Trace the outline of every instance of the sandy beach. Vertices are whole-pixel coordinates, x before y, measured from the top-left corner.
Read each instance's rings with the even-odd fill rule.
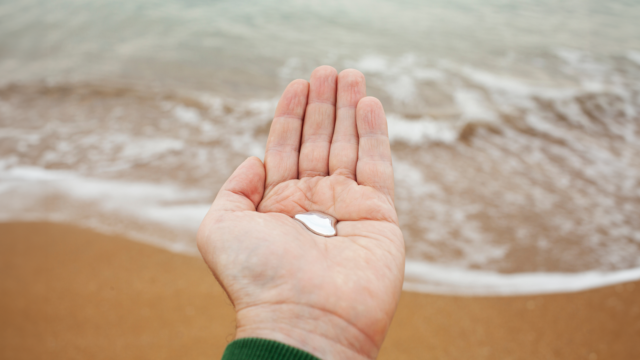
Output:
[[[638,33],[640,1],[511,1],[433,0],[297,1],[25,0],[0,2],[0,359],[219,359],[235,335],[235,310],[197,251],[196,234],[216,195],[235,169],[250,156],[266,160],[268,138],[287,83],[310,77],[315,68],[328,64],[338,72],[354,68],[364,76],[366,95],[379,99],[384,109],[394,174],[393,202],[404,239],[406,257],[404,291],[378,359],[508,360],[527,359],[640,360],[640,37]],[[326,105],[322,118],[332,142],[345,122],[337,113],[350,107],[336,95],[336,117]],[[307,103],[332,102],[333,97],[308,96]],[[304,112],[302,128],[313,128],[313,117]],[[307,168],[301,154],[298,171]],[[301,139],[316,136],[305,131]]]
[[[0,359],[219,359],[226,344],[234,338],[234,312],[230,303],[201,259],[172,253],[115,236],[108,236],[72,226],[44,223],[7,223],[0,226]],[[404,292],[379,359],[639,359],[640,352],[640,281],[580,293],[516,297],[456,297]]]

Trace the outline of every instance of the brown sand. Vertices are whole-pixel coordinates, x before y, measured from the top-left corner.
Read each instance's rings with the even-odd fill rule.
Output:
[[[219,359],[227,342],[234,337],[234,309],[200,258],[179,255],[123,239],[69,226],[38,223],[0,224],[0,359]],[[379,359],[640,359],[640,281],[579,293],[541,296],[470,298],[404,293]]]

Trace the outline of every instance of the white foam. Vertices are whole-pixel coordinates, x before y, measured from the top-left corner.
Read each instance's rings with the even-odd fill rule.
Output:
[[[450,143],[458,139],[459,134],[459,124],[449,121],[440,121],[425,117],[414,120],[409,120],[395,114],[389,114],[387,117],[389,137],[391,142],[396,141],[402,141],[410,143],[417,144],[427,141],[447,143]]]
[[[159,225],[184,231],[194,238],[197,229],[210,205],[198,201],[207,195],[199,190],[191,190],[168,185],[107,180],[89,178],[70,172],[49,170],[33,167],[15,167],[0,171],[0,197],[3,201],[0,211],[0,221],[38,220],[72,222],[74,218],[66,217],[63,211],[48,215],[34,213],[31,205],[40,197],[53,194],[93,202],[99,205],[102,214],[134,217],[137,221],[151,225]],[[457,295],[516,295],[580,291],[613,284],[640,279],[640,268],[629,269],[609,272],[591,271],[576,273],[531,273],[503,274],[489,271],[473,270],[433,264],[425,261],[407,260],[404,290],[429,293]],[[195,241],[190,242],[151,238],[143,233],[110,228],[106,225],[96,222],[94,218],[88,225],[101,231],[114,232],[176,252],[197,255]],[[32,195],[31,199],[20,197],[20,203],[7,202],[16,191],[23,195]],[[439,193],[437,189],[428,192],[432,194]]]
[[[517,97],[523,99],[529,99],[534,96],[544,98],[565,98],[574,96],[579,92],[573,88],[551,87],[537,86],[516,78],[499,75],[469,66],[464,66],[459,71],[476,84],[490,91]]]
[[[430,68],[424,68],[418,67],[413,70],[412,74],[416,79],[424,81],[436,81],[434,82],[445,80],[446,76],[444,72],[438,69]]]
[[[627,58],[635,63],[640,66],[640,51],[631,50],[627,52]]]
[[[181,252],[196,253],[195,241],[189,242],[189,238],[194,238],[200,223],[211,204],[202,201],[212,196],[206,191],[195,189],[186,189],[171,185],[165,185],[141,182],[121,181],[90,178],[68,171],[60,171],[24,166],[15,167],[0,171],[0,197],[2,205],[0,209],[0,220],[5,221],[56,221],[76,223],[81,226],[86,226],[85,220],[89,219],[89,225],[101,231],[116,233],[172,250],[181,249]],[[161,237],[154,237],[133,228],[109,226],[115,222],[124,222],[132,221],[145,226],[172,229],[181,238]],[[54,209],[46,208],[46,199],[53,198],[67,199]],[[87,208],[86,212],[78,215],[78,208]]]
[[[422,261],[407,260],[405,264],[405,281],[403,289],[407,291],[453,295],[473,295],[477,296],[490,295],[522,295],[571,292],[581,291],[626,282],[640,280],[640,268],[635,268],[608,272],[598,271],[593,271],[574,273],[549,273],[545,272],[506,274],[488,271],[462,269],[437,265]]]
[[[411,76],[405,74],[394,77],[393,81],[388,81],[385,87],[387,92],[396,102],[405,103],[412,101],[417,95],[417,91],[416,84],[414,80]]]
[[[496,123],[500,120],[499,116],[490,106],[479,91],[468,89],[459,89],[454,92],[454,98],[457,105],[461,112],[461,118],[468,121],[483,122]]]
[[[195,108],[189,107],[182,105],[176,105],[172,110],[173,115],[180,121],[189,124],[198,124],[202,119],[199,111]]]
[[[185,146],[184,142],[181,140],[169,138],[137,138],[135,141],[125,142],[122,150],[120,151],[119,156],[124,159],[128,159],[132,158],[139,159],[144,159],[149,158],[168,152],[182,150]]]
[[[282,81],[290,81],[300,70],[302,63],[299,58],[294,57],[287,60],[282,67],[278,69],[278,74]]]
[[[577,291],[638,279],[637,244],[640,234],[633,218],[638,209],[633,203],[616,204],[616,197],[639,195],[636,151],[624,146],[611,150],[588,132],[609,131],[637,144],[635,90],[611,77],[608,83],[597,77],[601,68],[589,66],[589,57],[583,54],[568,54],[565,63],[575,62],[586,75],[582,82],[552,84],[547,87],[514,76],[500,75],[476,67],[450,65],[432,69],[417,63],[416,57],[406,56],[396,59],[377,56],[363,57],[356,66],[367,73],[369,84],[388,94],[394,105],[388,116],[390,141],[417,144],[436,142],[449,146],[434,146],[435,152],[415,148],[409,156],[394,157],[397,190],[395,198],[402,220],[419,213],[412,221],[414,239],[406,238],[413,258],[437,259],[438,263],[408,260],[405,290],[460,295],[509,295]],[[205,107],[190,107],[175,101],[162,101],[160,109],[175,119],[167,129],[143,137],[127,133],[127,127],[86,133],[80,125],[43,118],[41,128],[20,129],[1,128],[0,138],[16,142],[16,150],[0,160],[0,219],[5,221],[26,220],[60,221],[117,233],[173,251],[196,254],[195,233],[213,195],[211,191],[145,182],[100,179],[69,172],[15,165],[29,163],[44,166],[66,166],[99,176],[115,168],[133,168],[125,175],[112,173],[108,176],[147,176],[144,170],[136,174],[136,164],[184,161],[186,170],[213,167],[220,174],[229,173],[237,155],[264,155],[264,130],[271,118],[278,99],[240,101],[203,94],[190,97]],[[527,222],[502,238],[475,215],[485,213],[498,223],[510,211],[519,212],[523,207],[544,218],[545,234],[534,233]],[[534,255],[553,260],[550,269],[628,269],[614,271],[501,273],[478,269],[522,269],[512,251],[522,241]],[[588,255],[561,254],[571,267],[553,264],[558,232],[575,242],[568,251],[584,251]],[[468,144],[455,143],[465,125],[474,122],[497,124],[500,132],[487,132],[481,127]],[[602,124],[594,121],[581,105],[585,95],[594,96],[606,113]],[[482,190],[465,196],[455,182],[476,176]],[[464,163],[450,163],[440,155],[450,149],[473,165],[467,172],[457,171]],[[524,178],[506,182],[486,181],[482,171],[504,173],[503,178]],[[280,75],[293,76],[304,64],[298,60],[290,62]],[[557,143],[514,128],[513,123],[563,141]],[[585,184],[560,167],[574,167],[590,184]],[[540,186],[539,175],[552,176],[554,189]],[[89,160],[78,165],[74,159],[84,148]],[[177,131],[186,127],[195,131],[193,139]],[[563,200],[569,212],[554,212]],[[30,151],[40,141],[44,148],[42,152]],[[398,114],[422,114],[415,120]],[[524,268],[535,272],[537,265],[528,263]],[[182,181],[167,175],[162,181]],[[621,97],[612,101],[605,99],[609,94]],[[526,191],[510,188],[524,184]],[[141,227],[130,226],[126,221],[140,223]],[[51,202],[55,208],[38,208]],[[622,105],[627,118],[618,114]],[[556,121],[556,113],[567,121]]]
[[[365,73],[387,73],[390,67],[386,58],[382,56],[374,54],[370,54],[360,58],[358,61],[352,62],[347,62],[346,66],[351,66]]]

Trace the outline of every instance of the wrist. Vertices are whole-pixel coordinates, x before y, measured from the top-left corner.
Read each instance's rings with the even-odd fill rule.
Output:
[[[375,359],[382,341],[375,341],[372,337],[340,317],[327,311],[299,304],[269,304],[249,307],[237,311],[237,322],[236,339],[253,337],[274,340],[307,352],[322,359]]]

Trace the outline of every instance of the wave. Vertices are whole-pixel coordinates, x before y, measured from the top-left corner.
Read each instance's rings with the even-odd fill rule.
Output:
[[[627,282],[640,280],[640,268],[635,268],[608,272],[600,271],[588,271],[576,273],[557,273],[545,272],[506,274],[488,271],[462,269],[435,265],[427,262],[408,260],[405,265],[405,281],[402,290],[409,291],[450,295],[479,296],[494,295],[507,296],[575,292]]]
[[[387,112],[396,179],[396,205],[407,246],[407,290],[455,294],[480,295],[574,291],[635,279],[640,260],[640,69],[632,52],[620,58],[602,60],[581,52],[559,49],[543,59],[548,65],[540,76],[525,72],[518,76],[493,69],[444,61],[430,62],[409,54],[395,58],[372,55],[343,62],[365,71],[371,93],[382,100]],[[36,220],[68,222],[106,232],[120,231],[123,235],[177,252],[197,254],[194,237],[199,223],[220,186],[246,156],[262,156],[277,98],[235,99],[212,93],[103,82],[46,84],[30,83],[8,85],[0,89],[0,217],[3,221]],[[292,62],[281,73],[284,82],[307,70]],[[547,75],[558,71],[556,79]]]
[[[121,235],[175,252],[193,255],[198,254],[194,239],[199,225],[211,204],[201,201],[210,195],[201,190],[186,189],[175,186],[150,183],[99,179],[87,177],[68,171],[57,171],[34,167],[25,167],[20,166],[0,171],[0,198],[3,204],[0,208],[0,221],[48,221],[70,223],[90,228],[105,233]]]
[[[0,171],[0,199],[4,205],[0,209],[0,221],[47,221],[71,223],[106,233],[120,235],[174,252],[195,256],[199,255],[194,239],[198,227],[210,205],[201,201],[206,195],[199,191],[159,184],[87,178],[67,171],[55,171],[32,167],[15,167]],[[425,261],[406,260],[404,290],[409,291],[453,295],[515,295],[579,291],[612,284],[640,279],[640,268],[606,272],[600,271],[589,271],[577,273],[548,273],[544,272],[509,274],[442,266]]]

